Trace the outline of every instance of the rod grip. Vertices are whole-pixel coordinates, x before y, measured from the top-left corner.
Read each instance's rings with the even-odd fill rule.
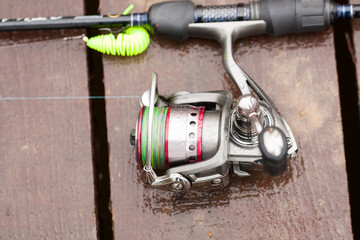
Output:
[[[328,26],[335,21],[335,13],[334,9],[335,5],[329,0],[261,0],[259,5],[260,19],[265,20],[267,24],[267,30],[268,34],[277,36],[280,35],[294,33],[300,33],[324,30]]]
[[[195,5],[190,1],[175,1],[171,2],[163,2],[152,5],[149,11],[149,19],[152,26],[155,34],[171,38],[179,41],[183,41],[189,38],[188,25],[194,21],[194,13]]]
[[[360,5],[353,5],[353,18],[360,18]]]

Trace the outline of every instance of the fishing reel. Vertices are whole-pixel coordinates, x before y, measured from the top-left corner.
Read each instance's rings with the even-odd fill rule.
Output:
[[[256,94],[246,94],[239,97],[234,107],[232,94],[226,90],[219,91],[192,93],[181,91],[175,93],[168,98],[158,94],[157,85],[157,74],[154,72],[150,90],[145,91],[141,98],[141,107],[135,128],[131,134],[131,142],[135,147],[137,159],[142,169],[140,177],[142,182],[153,187],[166,188],[177,192],[192,189],[209,189],[226,186],[229,182],[229,174],[230,168],[239,177],[250,177],[249,170],[263,170],[271,176],[280,176],[286,169],[288,159],[293,158],[297,150],[296,142],[290,128],[272,103],[258,86],[253,85],[253,89]],[[167,170],[160,176],[156,175],[155,170]]]
[[[137,158],[142,169],[140,176],[142,182],[153,187],[168,188],[174,191],[185,191],[191,189],[206,189],[226,186],[229,181],[229,172],[231,168],[238,177],[246,177],[250,176],[249,170],[263,170],[271,176],[280,176],[286,169],[288,159],[296,157],[297,145],[290,127],[282,117],[272,102],[263,91],[236,63],[233,57],[232,45],[235,40],[252,34],[261,34],[266,30],[266,23],[262,21],[250,21],[248,22],[236,22],[214,23],[188,24],[189,35],[215,39],[221,44],[223,52],[223,63],[227,73],[239,88],[241,95],[237,100],[236,106],[232,106],[233,100],[232,94],[227,91],[203,92],[197,93],[177,92],[167,98],[158,94],[157,87],[157,73],[153,74],[151,89],[145,92],[141,98],[141,108],[135,129],[131,134],[131,143],[135,146]],[[160,176],[156,175],[157,170],[167,170]]]

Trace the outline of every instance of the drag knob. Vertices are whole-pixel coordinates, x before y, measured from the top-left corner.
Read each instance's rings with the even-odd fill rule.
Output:
[[[272,176],[277,176],[281,175],[285,172],[287,165],[287,143],[285,135],[282,130],[276,127],[267,127],[259,134],[259,147],[261,152],[263,156],[263,163],[264,171],[268,174]]]

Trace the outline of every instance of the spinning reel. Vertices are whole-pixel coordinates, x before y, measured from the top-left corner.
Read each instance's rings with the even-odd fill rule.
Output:
[[[246,94],[239,97],[236,106],[232,107],[233,98],[231,93],[227,91],[199,92],[200,93],[176,92],[168,98],[158,95],[157,86],[157,74],[153,73],[151,90],[146,91],[141,98],[141,107],[135,129],[131,132],[131,142],[135,146],[137,158],[142,169],[141,180],[146,184],[156,187],[168,187],[174,191],[185,191],[189,189],[207,189],[227,185],[230,167],[238,177],[250,176],[247,170],[263,170],[272,176],[281,175],[286,169],[287,161],[296,155],[297,147],[294,137],[286,121],[280,116],[275,107],[260,88],[249,78],[251,84],[258,98],[251,94]],[[163,176],[157,176],[154,170],[167,170]]]
[[[154,187],[165,187],[175,191],[185,191],[191,189],[204,189],[225,186],[229,183],[228,175],[231,168],[237,176],[242,177],[250,176],[247,170],[263,170],[271,176],[277,176],[283,174],[286,169],[288,159],[295,157],[297,149],[297,144],[290,128],[266,94],[257,85],[234,61],[232,51],[232,44],[236,39],[250,35],[263,33],[267,27],[264,21],[249,21],[247,22],[236,22],[189,24],[189,35],[194,36],[211,38],[219,41],[223,49],[223,63],[227,72],[240,89],[242,95],[238,98],[236,106],[232,106],[233,98],[231,93],[226,91],[202,92],[198,93],[178,92],[167,98],[158,94],[157,87],[157,73],[153,74],[151,89],[145,92],[141,98],[141,108],[135,129],[131,134],[131,142],[135,145],[137,158],[142,169],[140,177],[143,182]],[[166,170],[165,174],[159,177],[153,169]]]

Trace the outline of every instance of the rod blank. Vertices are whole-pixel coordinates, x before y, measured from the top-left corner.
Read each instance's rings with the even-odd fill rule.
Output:
[[[79,28],[84,28],[91,27],[89,28],[110,27],[120,27],[126,25],[143,25],[148,23],[147,13],[136,13],[138,14],[125,15],[118,15],[114,16],[110,15],[90,15],[70,17],[44,17],[30,18],[8,19],[0,19],[0,31],[12,31],[35,30],[60,29]]]

